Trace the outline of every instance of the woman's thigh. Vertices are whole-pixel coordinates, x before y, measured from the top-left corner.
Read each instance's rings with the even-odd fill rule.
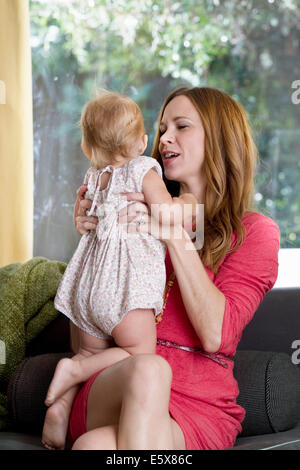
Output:
[[[84,434],[78,438],[72,447],[72,450],[117,450],[117,445],[118,425],[110,425],[94,429]]]
[[[147,407],[147,387],[148,383],[152,387],[151,383],[157,378],[158,385],[155,394],[155,401],[151,395],[148,405],[158,409],[159,425],[165,424],[171,430],[175,449],[185,449],[185,442],[183,433],[179,425],[169,414],[169,400],[171,381],[168,377],[165,381],[164,376],[166,377],[171,370],[169,364],[160,356],[152,354],[143,354],[127,358],[102,371],[95,379],[90,389],[87,404],[87,412],[86,427],[88,431],[104,426],[118,424],[123,400],[126,394],[132,386],[140,382],[144,382],[141,394]]]
[[[124,390],[124,384],[128,375],[128,371],[130,364],[131,357],[128,357],[107,368],[97,375],[89,390],[86,414],[86,425],[87,431],[103,426],[118,424],[120,415]]]

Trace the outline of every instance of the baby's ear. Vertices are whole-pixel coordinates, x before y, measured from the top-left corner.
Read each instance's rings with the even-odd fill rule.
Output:
[[[147,146],[148,142],[148,135],[146,134],[144,134],[141,139],[140,154],[143,154]]]

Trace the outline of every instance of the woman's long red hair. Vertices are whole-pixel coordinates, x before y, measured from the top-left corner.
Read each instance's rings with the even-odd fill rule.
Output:
[[[175,97],[183,95],[188,97],[199,113],[205,133],[205,153],[203,170],[207,181],[204,205],[204,244],[199,254],[204,264],[216,273],[221,260],[230,252],[233,231],[236,231],[237,241],[232,251],[236,250],[243,242],[246,234],[242,219],[246,212],[256,211],[254,200],[254,185],[255,169],[259,159],[256,147],[251,136],[251,132],[245,112],[242,106],[224,92],[214,88],[202,87],[187,88],[181,87],[172,92],[163,103],[158,120],[158,126],[153,147],[152,156],[157,159],[163,169],[162,159],[159,153],[159,146],[160,134],[159,125],[166,106]],[[180,185],[178,181],[168,181],[164,175],[164,180],[169,191],[173,197],[179,195]]]

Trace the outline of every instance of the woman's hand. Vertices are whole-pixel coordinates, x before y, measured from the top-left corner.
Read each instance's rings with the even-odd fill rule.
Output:
[[[126,227],[142,226],[138,224],[140,221],[144,225],[148,224],[148,220],[150,212],[146,203],[143,193],[136,193],[132,192],[130,193],[122,193],[122,196],[128,200],[133,202],[124,208],[119,211],[118,216],[118,223],[123,224],[125,230],[129,231]],[[131,224],[130,226],[126,224]]]
[[[87,190],[87,185],[82,185],[77,191],[77,197],[74,209],[74,224],[77,231],[81,236],[89,230],[96,230],[98,222],[98,218],[96,217],[86,215],[86,211],[90,208],[92,204],[91,200],[85,198],[84,196]]]
[[[123,193],[127,200],[133,202],[126,207],[120,210],[119,213],[118,222],[123,225],[123,229],[128,233],[148,233],[158,239],[166,242],[177,236],[177,238],[181,236],[182,231],[182,227],[177,225],[171,225],[168,220],[161,222],[157,216],[155,217],[151,215],[151,211],[145,202],[145,199],[143,193],[132,193]]]

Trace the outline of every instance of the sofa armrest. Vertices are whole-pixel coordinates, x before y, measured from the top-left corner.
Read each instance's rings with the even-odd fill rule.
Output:
[[[259,306],[253,318],[244,330],[241,340],[238,345],[238,350],[272,351],[285,353],[291,356],[294,351],[292,347],[293,342],[300,339],[299,329],[300,331],[300,286],[293,288],[273,288],[268,292]],[[300,362],[298,366],[300,369]]]
[[[246,411],[246,415],[242,426],[243,430],[240,436],[251,436],[283,431],[293,428],[300,419],[300,371],[298,367],[291,362],[290,358],[287,354],[283,353],[260,351],[238,351],[235,356],[234,375],[238,383],[240,393],[237,399],[237,403],[241,405]]]
[[[18,368],[11,377],[8,388],[8,403],[14,426],[14,430],[33,433],[42,431],[45,416],[47,408],[44,404],[45,397],[57,364],[60,359],[64,357],[72,357],[72,353],[55,353],[41,355],[24,359]]]

